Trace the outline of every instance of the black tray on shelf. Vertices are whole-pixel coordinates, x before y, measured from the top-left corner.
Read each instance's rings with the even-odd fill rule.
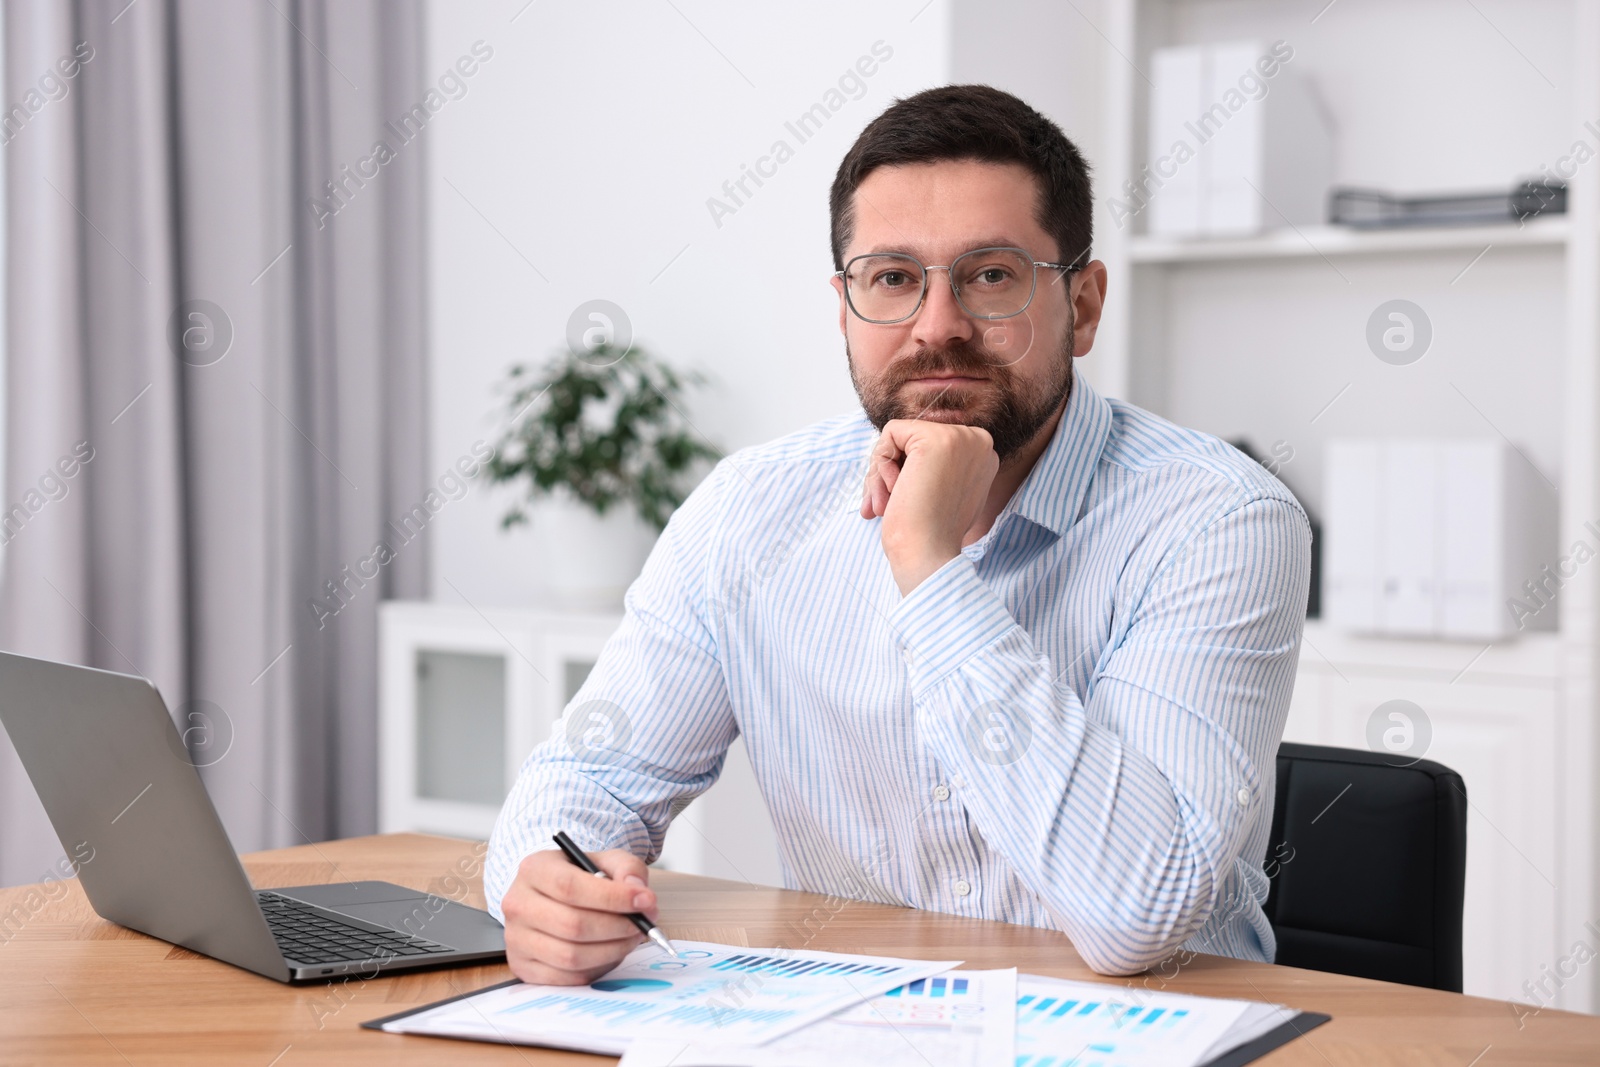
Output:
[[[1422,226],[1460,225],[1515,221],[1522,222],[1543,215],[1565,214],[1567,209],[1567,185],[1561,182],[1525,181],[1508,191],[1401,197],[1379,190],[1348,187],[1331,189],[1329,195],[1329,222],[1361,229],[1380,229]]]

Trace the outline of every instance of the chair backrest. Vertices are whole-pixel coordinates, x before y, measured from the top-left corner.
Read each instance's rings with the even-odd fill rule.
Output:
[[[1462,988],[1462,923],[1465,874],[1467,795],[1461,775],[1440,764],[1358,750],[1285,743],[1279,748],[1272,834],[1265,867],[1272,883],[1265,911],[1278,936],[1276,963],[1459,992]]]

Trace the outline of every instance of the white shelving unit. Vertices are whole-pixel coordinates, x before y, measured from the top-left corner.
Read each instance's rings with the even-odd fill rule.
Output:
[[[1097,251],[1112,277],[1106,320],[1082,369],[1100,390],[1221,436],[1288,445],[1294,458],[1279,472],[1315,510],[1320,503],[1322,443],[1339,436],[1499,436],[1514,443],[1559,497],[1561,553],[1600,515],[1600,157],[1569,173],[1569,214],[1527,224],[1361,232],[1326,226],[1289,227],[1229,240],[1176,240],[1143,234],[1141,215],[1119,229],[1108,203],[1144,167],[1151,50],[1162,45],[1252,39],[1289,42],[1297,70],[1315,82],[1337,130],[1336,181],[1409,193],[1505,187],[1555,166],[1580,140],[1600,154],[1600,139],[1583,125],[1600,115],[1600,8],[1591,0],[1451,4],[1440,0],[1342,0],[1325,8],[1267,0],[1105,0],[1095,25],[1111,49],[1104,65],[1104,149],[1097,159]],[[1559,631],[1494,645],[1360,638],[1308,624],[1288,739],[1364,748],[1368,716],[1385,700],[1408,699],[1425,709],[1434,737],[1426,755],[1462,772],[1470,795],[1465,991],[1527,1001],[1526,983],[1549,983],[1600,910],[1596,841],[1600,761],[1595,660],[1600,648],[1600,566],[1590,565],[1559,590]],[[1416,301],[1432,317],[1433,348],[1411,367],[1384,365],[1365,347],[1365,320],[1392,297]],[[1600,979],[1586,965],[1561,978],[1549,1007],[1600,1011]]]

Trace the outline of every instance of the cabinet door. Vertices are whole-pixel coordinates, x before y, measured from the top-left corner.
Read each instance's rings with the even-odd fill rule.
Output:
[[[1367,749],[1368,723],[1380,705],[1399,698],[1416,704],[1431,735],[1425,752],[1411,752],[1451,767],[1465,780],[1469,804],[1464,939],[1465,993],[1489,997],[1528,999],[1521,986],[1559,956],[1556,924],[1557,886],[1565,875],[1557,846],[1561,795],[1554,728],[1557,698],[1552,688],[1452,684],[1360,675],[1344,669],[1347,681],[1332,681],[1324,728],[1328,744]]]
[[[498,808],[510,787],[504,771],[503,739],[506,717],[507,653],[418,647],[414,651],[414,794],[417,799]]]
[[[488,837],[513,773],[505,758],[505,738],[509,727],[531,703],[538,680],[532,664],[534,640],[529,628],[504,620],[492,627],[476,614],[436,606],[390,602],[380,610],[379,776],[380,832],[417,831],[478,838]]]

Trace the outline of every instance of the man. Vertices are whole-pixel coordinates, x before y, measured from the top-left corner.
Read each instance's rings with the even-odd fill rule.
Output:
[[[676,513],[628,596],[626,617],[554,736],[528,759],[496,825],[486,872],[486,897],[505,921],[511,969],[526,981],[580,984],[607,970],[642,940],[623,912],[657,914],[644,863],[657,855],[672,815],[716,780],[730,741],[742,734],[777,831],[787,884],[795,888],[1060,929],[1099,973],[1135,974],[1183,948],[1270,961],[1275,940],[1261,910],[1276,754],[1289,704],[1307,594],[1311,534],[1303,512],[1280,483],[1225,443],[1095,394],[1071,367],[1092,346],[1108,281],[1103,263],[1089,261],[1092,206],[1087,165],[1057,127],[1015,97],[985,86],[948,86],[897,102],[868,126],[842,162],[830,196],[835,277],[849,368],[864,410],[727,457]],[[614,879],[585,877],[548,844],[565,828]],[[589,737],[590,716],[616,730],[610,746]]]

